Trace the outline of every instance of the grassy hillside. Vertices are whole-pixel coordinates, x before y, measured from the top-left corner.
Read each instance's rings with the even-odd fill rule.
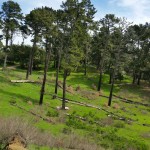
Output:
[[[28,121],[32,119],[31,124],[39,129],[40,131],[48,133],[56,138],[61,140],[53,145],[57,150],[58,148],[65,149],[79,149],[79,143],[86,149],[90,149],[90,146],[96,149],[112,149],[119,150],[123,149],[142,150],[150,149],[150,107],[141,105],[141,103],[150,104],[150,88],[145,84],[140,85],[142,86],[130,85],[131,81],[130,77],[126,77],[120,84],[119,80],[115,85],[114,94],[140,103],[127,103],[118,98],[114,97],[112,103],[112,107],[107,107],[108,98],[100,96],[99,95],[108,96],[110,87],[108,83],[108,75],[104,75],[102,89],[101,93],[99,93],[95,90],[98,80],[98,73],[94,71],[85,76],[80,72],[71,74],[67,79],[68,92],[67,93],[67,98],[71,100],[67,104],[69,110],[64,111],[55,109],[56,107],[61,106],[61,101],[59,98],[53,99],[55,80],[55,71],[51,69],[48,73],[48,76],[43,106],[38,106],[42,78],[43,71],[38,71],[34,72],[30,79],[38,82],[34,83],[11,83],[10,80],[19,80],[25,78],[25,71],[17,69],[9,69],[4,72],[0,70],[0,118],[11,118],[15,117],[24,118]],[[29,149],[39,149],[43,150],[50,149],[43,144],[44,147],[33,144],[29,144]],[[58,91],[58,96],[62,98],[62,90],[60,87]],[[61,73],[59,78],[61,86],[62,77]],[[39,116],[43,117],[44,119],[39,118]],[[32,114],[38,114],[36,116]],[[85,148],[86,144],[88,148]],[[66,144],[68,141],[69,145]],[[82,103],[82,105],[78,105]]]

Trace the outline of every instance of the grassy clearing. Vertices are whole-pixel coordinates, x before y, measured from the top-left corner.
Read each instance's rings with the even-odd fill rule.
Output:
[[[18,70],[8,70],[4,72],[0,71],[0,115],[6,118],[9,116],[18,116],[21,118],[25,118],[28,120],[34,120],[34,126],[38,127],[40,130],[45,131],[52,134],[57,138],[61,135],[67,137],[74,133],[82,138],[86,137],[90,142],[101,146],[98,148],[102,147],[110,149],[127,149],[131,148],[136,150],[137,149],[143,150],[150,149],[150,118],[149,120],[150,112],[150,108],[144,106],[133,104],[124,103],[117,98],[113,98],[112,107],[107,107],[107,98],[99,96],[97,92],[93,89],[93,85],[96,86],[98,81],[98,73],[93,71],[95,73],[89,73],[86,77],[81,73],[73,73],[68,77],[67,81],[67,85],[71,87],[71,92],[67,92],[67,98],[70,99],[94,105],[100,107],[117,115],[125,117],[134,120],[133,122],[123,121],[119,120],[105,111],[70,103],[67,103],[67,105],[70,109],[67,111],[53,109],[61,105],[61,101],[57,99],[52,99],[52,95],[54,91],[55,71],[53,70],[49,71],[44,100],[44,104],[42,107],[38,106],[39,97],[41,85],[36,83],[10,83],[10,80],[15,79],[24,79],[26,71],[17,69]],[[150,103],[149,89],[146,85],[138,86],[133,86],[127,83],[131,82],[131,78],[126,77],[122,84],[118,82],[115,86],[114,93],[123,97],[135,100],[136,101],[146,103]],[[14,106],[10,105],[10,102],[19,105],[27,110],[43,116],[50,119],[53,122],[51,123],[46,122]],[[106,83],[108,83],[108,76],[104,74],[103,80],[104,82],[102,86],[102,94],[108,96],[109,94],[110,85]],[[30,78],[31,80],[38,81],[42,81],[42,71],[36,71]],[[59,87],[58,96],[62,97],[62,89]],[[86,119],[84,122],[75,116],[79,116]],[[43,147],[39,147],[39,149],[44,150],[49,148]],[[36,149],[33,144],[29,149]],[[62,74],[60,74],[59,80],[62,81]],[[71,117],[66,116],[65,113],[71,114]],[[79,91],[74,90],[79,86],[80,87]],[[99,121],[100,125],[95,123]],[[60,147],[63,147],[60,142]]]

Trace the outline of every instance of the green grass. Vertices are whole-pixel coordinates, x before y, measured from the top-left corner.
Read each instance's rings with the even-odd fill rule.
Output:
[[[106,125],[102,126],[95,124],[94,121],[100,121],[108,119],[108,114],[104,111],[93,108],[78,105],[69,103],[65,104],[69,107],[69,111],[58,111],[59,115],[58,117],[50,117],[53,123],[48,123],[40,119],[35,124],[35,126],[44,131],[50,132],[52,134],[56,137],[63,133],[64,129],[68,128],[82,137],[86,136],[90,139],[96,143],[101,145],[106,148],[108,147],[114,149],[118,146],[123,149],[127,148],[126,141],[131,142],[133,141],[142,147],[135,147],[135,149],[140,148],[144,150],[144,144],[150,148],[150,137],[144,136],[150,134],[150,127],[144,126],[142,125],[145,124],[150,125],[150,108],[144,106],[132,104],[125,103],[116,98],[113,98],[112,107],[106,107],[107,102],[107,98],[96,96],[91,97],[87,99],[86,95],[91,92],[97,92],[92,89],[92,84],[97,85],[98,81],[99,74],[93,70],[94,73],[89,73],[85,77],[82,72],[72,73],[67,79],[67,85],[71,85],[74,90],[74,94],[67,93],[67,98],[74,100],[83,102],[104,108],[105,109],[118,115],[136,120],[130,124],[127,122],[120,121],[113,119],[113,123],[106,123]],[[41,107],[38,106],[41,85],[34,83],[11,83],[10,80],[15,79],[24,79],[27,71],[18,69],[16,70],[12,70],[0,71],[0,115],[4,117],[13,116],[18,116],[30,119],[35,117],[14,106],[11,106],[10,103],[15,101],[17,105],[21,106],[27,110],[37,112],[35,113],[40,114],[44,117],[48,117],[46,113],[56,111],[52,108],[56,108],[57,106],[61,106],[61,102],[57,99],[52,99],[51,94],[55,94],[54,93],[55,70],[51,70],[48,72],[48,76],[45,93],[43,106]],[[114,93],[123,97],[127,98],[132,99],[139,102],[148,103],[150,102],[150,97],[149,93],[150,89],[146,86],[134,86],[130,84],[125,84],[131,82],[131,78],[126,76],[122,83],[117,82],[115,86]],[[102,94],[109,96],[110,85],[108,83],[109,75],[103,75]],[[43,75],[43,71],[35,71],[30,78],[31,80],[38,81],[42,79]],[[75,114],[82,117],[86,118],[86,121],[84,122],[74,117],[69,119],[67,116],[63,115],[64,113]],[[58,96],[62,96],[62,89],[59,88],[58,92]],[[81,91],[76,92],[75,88],[80,85]],[[48,148],[44,147],[40,147],[41,150],[47,150]],[[58,79],[62,81],[62,75],[61,73]],[[125,145],[124,147],[121,147],[121,143]],[[32,102],[32,106],[27,102]],[[114,108],[116,104],[119,108]],[[59,121],[64,117],[64,121]],[[86,94],[81,93],[83,90]],[[32,146],[31,149],[35,149]],[[111,136],[112,138],[108,137]]]

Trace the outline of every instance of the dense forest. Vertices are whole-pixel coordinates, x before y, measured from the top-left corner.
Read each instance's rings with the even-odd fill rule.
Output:
[[[118,83],[123,84],[126,77],[130,77],[130,84],[139,88],[142,83],[149,85],[150,83],[150,23],[146,22],[145,24],[134,24],[123,17],[122,18],[118,17],[114,14],[106,14],[104,18],[99,18],[99,20],[95,20],[94,17],[97,11],[90,0],[67,0],[61,4],[61,9],[55,10],[52,8],[46,7],[36,8],[28,14],[23,14],[19,4],[16,2],[9,0],[2,4],[0,15],[0,30],[2,31],[0,37],[0,64],[3,73],[6,73],[9,66],[17,66],[19,70],[25,71],[22,81],[31,81],[30,77],[34,76],[33,73],[38,71],[42,72],[42,77],[37,79],[41,81],[38,85],[40,88],[38,103],[40,106],[44,106],[44,97],[46,92],[46,86],[52,86],[45,84],[49,81],[47,79],[52,69],[55,72],[54,81],[53,99],[56,99],[59,95],[58,93],[61,87],[62,98],[61,105],[61,109],[67,111],[66,103],[68,91],[67,79],[74,73],[88,78],[88,74],[92,72],[90,68],[92,68],[99,74],[92,78],[96,78],[96,82],[93,88],[100,93],[104,93],[103,84],[105,84],[105,78],[107,75],[107,83],[109,87],[109,91],[107,97],[107,106],[112,106],[112,100],[114,93],[115,84]],[[22,39],[22,44],[14,44],[15,37],[21,35]],[[32,44],[33,45],[26,45],[25,41],[30,35]],[[62,82],[60,86],[60,79],[62,79]]]

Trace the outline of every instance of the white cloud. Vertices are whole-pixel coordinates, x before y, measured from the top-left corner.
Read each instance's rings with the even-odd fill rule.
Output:
[[[109,0],[110,4],[116,4],[120,7],[128,9],[131,12],[130,15],[127,17],[131,20],[138,24],[141,23],[150,22],[150,0],[110,0],[110,2]]]
[[[28,13],[35,8],[44,6],[51,7],[54,9],[59,9],[61,4],[63,3],[61,2],[65,0],[14,0],[19,3],[23,9],[24,13]],[[23,8],[26,7],[25,9]]]

